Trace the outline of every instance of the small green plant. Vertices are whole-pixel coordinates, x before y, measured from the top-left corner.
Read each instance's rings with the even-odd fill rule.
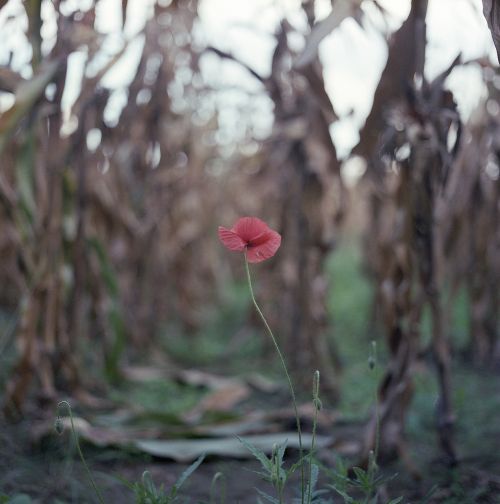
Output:
[[[274,444],[271,456],[268,458],[265,453],[241,438],[238,438],[241,442],[254,456],[261,464],[263,470],[256,473],[271,484],[276,492],[277,497],[274,497],[259,489],[256,489],[260,496],[269,502],[281,504],[284,502],[284,490],[289,477],[296,468],[285,469],[283,459],[286,448],[286,442],[279,444]]]
[[[341,459],[338,459],[335,471],[327,470],[334,482],[328,486],[343,498],[345,504],[397,504],[403,501],[403,497],[396,498],[386,503],[380,500],[379,496],[380,490],[386,483],[395,477],[395,475],[387,477],[379,474],[378,467],[375,461],[374,452],[370,452],[368,466],[366,470],[358,467],[352,467],[354,475],[349,477],[349,472],[347,467]],[[353,495],[361,495],[360,499],[353,497]]]
[[[144,472],[140,481],[132,484],[124,480],[121,481],[132,490],[134,494],[136,504],[172,504],[178,501],[178,493],[181,487],[202,462],[205,455],[201,455],[198,459],[185,470],[167,494],[162,484],[158,489],[155,485],[148,470]],[[60,413],[60,409],[65,406],[69,413],[71,426],[71,430],[79,456],[83,464],[92,487],[100,504],[106,503],[101,492],[94,479],[83,454],[79,441],[78,435],[75,429],[71,405],[66,401],[61,401],[58,405],[58,412],[55,423],[55,429],[58,434],[63,434],[64,426]],[[5,502],[12,503],[17,501],[10,499],[6,496],[0,496],[0,503]]]
[[[205,457],[202,455],[184,471],[175,483],[170,489],[170,491],[166,491],[163,484],[159,487],[156,486],[149,471],[144,472],[140,481],[128,486],[133,490],[136,504],[171,504],[179,502],[179,495],[178,494],[181,487],[185,482],[199,466]]]
[[[319,384],[320,376],[319,371],[315,371],[313,382],[313,398],[314,412],[312,436],[310,452],[307,456],[302,457],[287,470],[284,466],[284,457],[287,443],[277,444],[273,446],[271,457],[269,459],[265,453],[243,439],[239,438],[242,443],[254,456],[261,463],[262,471],[257,472],[264,480],[269,482],[273,487],[276,493],[276,498],[270,495],[257,488],[256,490],[262,498],[269,502],[277,504],[284,503],[284,493],[285,487],[290,477],[299,467],[303,467],[307,462],[309,467],[308,481],[307,484],[301,493],[301,499],[296,501],[301,503],[303,498],[307,504],[318,504],[325,501],[320,500],[320,496],[327,492],[326,490],[316,490],[319,473],[319,466],[314,461],[317,421],[317,417],[318,413],[321,408],[321,402],[319,396]]]
[[[377,462],[380,436],[379,427],[378,386],[376,380],[373,380],[374,384],[373,396],[374,396],[376,423],[375,444],[374,449],[369,452],[367,468],[352,467],[353,476],[349,476],[349,470],[340,457],[338,458],[335,471],[326,470],[333,479],[333,484],[327,485],[343,498],[345,504],[380,504],[379,494],[382,487],[389,481],[395,477],[395,475],[389,477],[379,474],[379,468]],[[370,372],[373,372],[377,363],[377,349],[376,342],[372,340],[368,360],[368,365]],[[399,497],[386,503],[387,504],[397,504],[403,501],[403,497]],[[362,496],[361,499],[353,498],[353,494]]]

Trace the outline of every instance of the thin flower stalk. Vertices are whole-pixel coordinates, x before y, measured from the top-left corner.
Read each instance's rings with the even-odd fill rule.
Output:
[[[244,254],[246,271],[250,294],[253,304],[263,323],[272,341],[278,355],[289,385],[296,422],[299,444],[299,460],[302,460],[303,456],[302,435],[299,415],[295,393],[292,381],[287,368],[285,360],[275,337],[265,317],[256,300],[253,289],[248,259],[247,256],[247,249]],[[304,465],[301,461],[301,503],[304,504],[305,482]]]
[[[321,402],[319,396],[319,388],[320,374],[317,369],[314,374],[313,381],[313,403],[314,411],[313,424],[311,445],[311,449],[309,459],[309,487],[307,502],[308,504],[312,504],[312,493],[313,489],[312,480],[312,475],[313,459],[315,448],[318,413],[321,408]]]

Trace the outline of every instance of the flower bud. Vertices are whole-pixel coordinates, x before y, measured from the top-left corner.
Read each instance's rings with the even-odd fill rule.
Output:
[[[372,450],[370,450],[369,455],[369,461],[368,459],[369,468],[376,471],[378,468],[378,466],[376,460],[375,452]]]
[[[374,357],[370,355],[368,359],[368,365],[370,370],[373,370],[375,366],[375,361]]]
[[[320,378],[320,374],[319,370],[317,370],[314,372],[313,379],[313,398],[319,398],[319,388]]]
[[[57,434],[61,435],[63,433],[64,429],[64,424],[62,419],[58,416],[55,421],[54,424],[54,428],[57,433]]]
[[[377,346],[375,341],[372,341],[371,344],[370,354],[368,360],[368,365],[370,370],[374,370],[377,360]]]

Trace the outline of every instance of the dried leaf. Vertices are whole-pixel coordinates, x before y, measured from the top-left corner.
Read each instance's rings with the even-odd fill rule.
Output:
[[[230,411],[240,402],[247,398],[250,394],[250,390],[248,386],[242,383],[236,383],[229,386],[219,388],[205,396],[193,409],[185,414],[185,418],[190,422],[193,422],[200,418],[205,412],[212,411]]]
[[[155,380],[167,379],[171,377],[166,369],[150,366],[134,366],[130,365],[128,366],[124,366],[121,370],[123,378],[135,382],[147,382]]]
[[[329,16],[315,25],[312,30],[306,41],[306,45],[304,50],[296,60],[293,66],[297,69],[301,69],[313,62],[316,59],[319,45],[323,39],[342,23],[343,20],[353,15],[358,11],[361,4],[361,0],[338,0],[333,4],[333,8]]]
[[[163,440],[137,440],[132,444],[138,449],[156,457],[172,459],[181,463],[186,463],[194,460],[202,454],[225,457],[245,459],[254,457],[236,437],[220,439],[196,439],[167,441]],[[286,442],[289,448],[299,448],[298,437],[294,431],[274,434],[245,436],[245,440],[268,455],[272,453],[273,445],[280,445]],[[332,438],[323,436],[316,436],[316,445],[318,449],[324,448],[330,445]],[[309,434],[302,434],[302,445],[309,446],[313,437]]]
[[[201,386],[210,388],[216,390],[235,387],[242,385],[244,383],[237,378],[231,378],[193,369],[187,369],[175,373],[175,377],[184,383],[194,386]]]
[[[4,67],[0,67],[0,91],[4,91],[14,93],[17,88],[24,80],[18,73],[8,68]]]
[[[7,139],[7,136],[10,132],[18,123],[31,109],[34,104],[42,95],[47,85],[51,82],[61,65],[60,61],[52,61],[47,64],[40,70],[36,76],[27,81],[22,81],[17,88],[15,94],[15,101],[10,108],[0,115],[0,152]]]
[[[313,96],[316,100],[327,122],[330,123],[334,122],[338,117],[335,111],[332,103],[326,91],[322,73],[322,69],[319,65],[315,65],[314,62],[301,68],[301,70],[308,82]]]
[[[498,0],[483,0],[483,12],[487,22],[497,51],[497,55],[500,62],[500,5]]]

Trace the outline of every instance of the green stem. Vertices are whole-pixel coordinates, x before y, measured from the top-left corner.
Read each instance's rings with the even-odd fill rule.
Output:
[[[309,460],[309,489],[307,503],[310,504],[312,503],[312,468],[313,456],[315,448],[316,435],[317,425],[318,412],[320,408],[319,389],[319,371],[316,371],[314,375],[313,386],[313,403],[314,409],[313,426],[312,433],[311,448]]]
[[[97,496],[98,500],[101,504],[105,504],[104,500],[101,493],[94,480],[90,470],[86,462],[82,451],[80,445],[79,440],[74,424],[72,412],[72,409],[68,401],[59,401],[57,408],[58,408],[58,417],[59,415],[59,410],[63,404],[66,406],[69,412],[72,433],[75,440],[76,447],[81,460],[87,473],[88,478]]]
[[[301,460],[301,504],[304,504],[305,483],[304,466],[302,458],[303,456],[302,435],[295,393],[292,381],[288,371],[284,357],[280,349],[276,339],[267,321],[256,300],[253,289],[252,284],[250,271],[246,249],[244,254],[245,260],[245,264],[247,277],[250,293],[254,306],[262,321],[270,337],[277,352],[286,376],[290,390],[296,421],[299,444],[299,460]]]
[[[276,468],[276,473],[275,477],[277,482],[278,490],[278,496],[279,504],[283,504],[283,490],[284,490],[282,482],[280,478],[280,465],[277,459],[277,457],[275,457],[274,464],[275,470]]]
[[[283,490],[284,490],[281,486],[280,484],[279,491],[279,495],[278,493],[279,500],[279,504],[283,504],[284,500],[283,502]]]
[[[380,440],[380,417],[379,408],[378,391],[378,387],[376,387],[375,394],[375,405],[376,427],[375,444],[374,451],[374,459],[375,463],[376,463],[378,456]]]
[[[379,404],[378,383],[376,379],[374,379],[374,393],[375,415],[375,438],[373,456],[369,462],[370,465],[369,470],[369,474],[372,485],[375,478],[377,470],[377,461],[379,452],[380,438],[380,419]],[[375,368],[377,360],[376,349],[376,343],[372,340],[372,360],[373,364],[371,367],[372,373]],[[368,503],[368,495],[366,500]]]
[[[223,473],[217,472],[214,476],[212,480],[210,492],[210,504],[216,504],[215,493],[216,487],[219,480],[221,481],[220,486],[220,503],[225,504],[226,485],[225,481],[225,477]]]
[[[307,503],[312,504],[312,468],[313,456],[315,448],[315,444],[316,434],[317,423],[318,409],[315,409],[314,415],[312,435],[311,448],[309,464],[309,491]]]

